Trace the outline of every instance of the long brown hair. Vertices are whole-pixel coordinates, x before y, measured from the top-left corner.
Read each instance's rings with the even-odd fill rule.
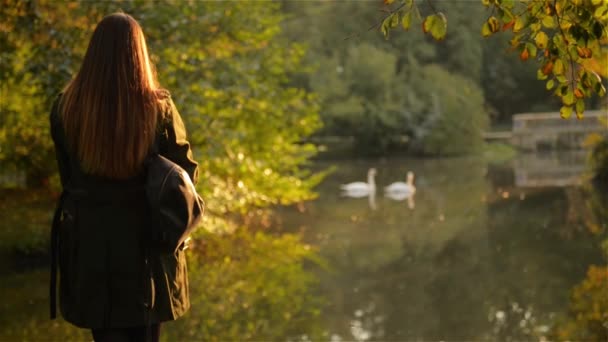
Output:
[[[152,64],[149,59],[145,40],[142,29],[135,19],[125,13],[116,13],[104,17],[97,26],[90,41],[80,70],[69,84],[65,87],[61,102],[62,119],[69,148],[78,156],[82,169],[89,174],[118,179],[125,179],[137,174],[154,140],[157,120],[158,85]]]

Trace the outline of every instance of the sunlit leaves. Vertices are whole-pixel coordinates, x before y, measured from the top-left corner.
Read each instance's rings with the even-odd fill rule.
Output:
[[[558,320],[555,329],[555,337],[551,338],[556,340],[585,341],[600,341],[605,340],[606,334],[606,325],[608,321],[608,291],[606,291],[606,285],[608,282],[608,267],[605,265],[600,266],[592,265],[588,267],[585,279],[574,287],[571,293],[568,308],[568,316]]]
[[[276,204],[288,204],[312,198],[316,195],[310,189],[321,180],[322,174],[314,174],[301,166],[317,151],[312,144],[301,143],[303,139],[320,127],[317,99],[305,90],[296,88],[289,84],[289,75],[306,71],[302,63],[304,50],[302,46],[277,39],[283,18],[278,4],[258,3],[153,1],[78,2],[76,7],[49,0],[39,0],[32,14],[24,10],[32,7],[24,6],[23,18],[13,17],[5,23],[4,19],[20,13],[12,8],[0,7],[0,28],[11,27],[9,48],[13,48],[24,57],[6,60],[0,55],[0,69],[3,73],[2,94],[9,93],[11,97],[3,97],[3,111],[0,117],[0,161],[50,173],[55,170],[48,128],[48,106],[78,66],[93,28],[102,15],[121,9],[133,15],[141,24],[146,34],[150,52],[158,71],[161,85],[170,90],[177,107],[187,124],[190,141],[193,145],[201,172],[199,189],[207,201],[209,213],[224,217],[229,213],[256,213],[257,209]],[[5,158],[3,151],[11,151]]]
[[[601,78],[596,81],[587,75],[589,65],[597,65],[597,63],[586,63],[585,60],[593,60],[593,56],[601,50],[606,48],[608,38],[603,28],[607,23],[604,17],[601,2],[593,2],[557,0],[529,2],[522,13],[515,18],[515,23],[512,27],[513,37],[510,44],[514,47],[519,47],[520,59],[524,61],[533,58],[537,59],[541,62],[537,78],[544,80],[553,74],[553,78],[547,82],[547,90],[553,89],[554,83],[558,83],[558,90],[554,93],[561,99],[564,106],[561,111],[562,117],[570,117],[572,106],[576,103],[577,114],[580,118],[584,109],[584,98],[592,96],[594,92],[601,97],[604,92]],[[515,8],[513,4],[499,1],[490,4],[493,10],[504,11],[511,11]],[[485,36],[494,33],[485,26],[481,29]],[[537,56],[533,53],[533,49],[539,49],[544,52]],[[511,19],[502,26],[511,27]]]

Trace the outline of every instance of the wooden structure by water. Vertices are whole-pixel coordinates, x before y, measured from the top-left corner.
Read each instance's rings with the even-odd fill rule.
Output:
[[[608,134],[608,128],[599,121],[600,117],[608,121],[608,110],[598,110],[594,111],[586,111],[584,119],[580,120],[575,118],[567,119],[562,119],[558,112],[546,113],[531,113],[515,114],[513,117],[513,125],[510,139],[512,144],[519,149],[526,151],[559,150],[575,150],[583,148],[586,137],[591,133]]]
[[[531,153],[521,154],[513,161],[513,165],[516,187],[532,188],[543,187],[559,187],[576,186],[582,184],[587,167],[586,161],[587,155],[586,151],[581,150],[576,151],[541,153]]]

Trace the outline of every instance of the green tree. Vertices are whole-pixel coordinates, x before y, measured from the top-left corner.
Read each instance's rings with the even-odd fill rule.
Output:
[[[126,0],[113,2],[76,2],[67,4],[51,1],[3,0],[0,12],[2,94],[0,124],[0,162],[3,169],[13,166],[26,170],[32,179],[44,179],[55,170],[51,142],[47,131],[49,107],[55,96],[78,68],[93,28],[104,15],[120,10],[130,13],[142,24],[162,85],[169,89],[189,128],[190,137],[202,170],[200,189],[207,199],[210,211],[223,218],[227,212],[243,213],[252,208],[278,204],[287,204],[313,197],[311,189],[321,178],[320,174],[312,174],[305,169],[306,160],[316,152],[315,147],[300,141],[320,127],[317,101],[308,91],[289,85],[289,73],[301,72],[304,50],[300,45],[288,42],[280,37],[282,15],[277,4],[253,2],[237,3]]]
[[[560,112],[563,118],[568,118],[574,110],[578,118],[582,118],[585,107],[585,98],[590,98],[595,94],[600,97],[606,96],[606,91],[602,77],[606,77],[608,68],[606,47],[608,43],[608,3],[604,0],[549,0],[541,1],[481,0],[481,4],[491,9],[491,14],[481,27],[482,36],[488,37],[500,31],[509,31],[513,34],[510,43],[511,47],[518,52],[521,60],[536,59],[540,66],[537,71],[537,79],[546,80],[546,88],[561,99],[562,105]],[[442,40],[446,37],[448,23],[446,15],[437,9],[434,2],[428,0],[422,10],[416,0],[385,0],[388,14],[378,25],[387,37],[390,30],[399,26],[407,30],[411,24],[412,18],[419,19],[422,23],[423,30],[437,40]]]
[[[488,116],[484,107],[483,93],[476,83],[463,76],[451,74],[443,68],[437,65],[428,65],[421,68],[412,68],[409,79],[416,85],[410,88],[410,100],[406,104],[406,108],[414,108],[408,117],[413,139],[413,144],[416,151],[429,155],[454,155],[478,152],[483,144],[482,132],[487,128]]]
[[[416,152],[428,154],[457,154],[475,151],[481,141],[481,131],[485,126],[486,119],[472,121],[476,123],[468,128],[464,125],[453,125],[449,128],[441,128],[443,124],[447,124],[447,117],[467,122],[472,115],[476,118],[488,115],[483,107],[483,91],[475,84],[480,82],[481,64],[475,62],[482,58],[481,39],[472,33],[474,25],[467,15],[461,14],[464,5],[454,4],[449,12],[460,16],[462,22],[471,27],[458,41],[450,45],[438,46],[429,41],[422,33],[394,34],[388,42],[379,40],[379,32],[366,30],[367,25],[378,22],[383,15],[370,12],[378,6],[373,2],[286,2],[284,6],[289,18],[284,24],[287,37],[305,42],[309,45],[307,60],[318,68],[306,78],[298,78],[298,82],[318,93],[322,100],[321,113],[325,128],[321,133],[344,136],[354,136],[356,153],[385,153],[394,148],[405,148],[405,142],[412,142]],[[434,89],[434,85],[443,82],[448,77],[450,85],[460,87],[451,81],[462,80],[474,94],[466,108],[476,108],[468,113],[445,107],[448,103],[459,101],[455,92]],[[439,101],[444,107],[446,121],[436,122],[435,118],[424,119]],[[448,141],[438,137],[449,132],[446,136],[453,138],[468,136],[463,139],[455,139],[450,146],[440,148],[436,145]],[[449,71],[428,73],[424,67],[431,64]],[[333,20],[335,13],[348,12],[349,16],[340,21]],[[431,143],[435,145],[423,148],[423,143]]]
[[[401,80],[400,76],[396,71],[396,56],[365,43],[350,47],[342,62],[337,57],[327,58],[321,62],[320,68],[313,76],[311,82],[312,88],[322,96],[325,110],[323,117],[328,127],[328,133],[340,135],[351,134],[356,138],[357,150],[364,152],[379,153],[383,152],[395,142],[395,138],[400,134],[406,134],[406,128],[403,113],[403,101],[398,93]]]

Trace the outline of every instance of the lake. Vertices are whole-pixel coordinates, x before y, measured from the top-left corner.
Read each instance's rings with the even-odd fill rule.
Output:
[[[401,341],[440,340],[513,340],[540,339],[567,309],[572,287],[583,279],[589,265],[603,263],[598,240],[585,226],[587,193],[578,185],[585,169],[583,154],[557,155],[522,155],[506,165],[492,166],[478,159],[339,161],[325,164],[338,167],[319,189],[319,199],[305,206],[302,211],[284,210],[282,215],[285,226],[299,228],[306,242],[318,247],[321,254],[331,266],[331,272],[320,272],[322,292],[329,302],[322,315],[332,341],[379,340]],[[369,167],[378,169],[376,198],[348,198],[340,195],[339,184],[365,179]],[[406,171],[415,172],[417,189],[412,202],[393,200],[384,196],[382,187],[396,181],[405,181]]]
[[[225,340],[428,341],[446,340],[505,341],[539,340],[566,319],[573,289],[585,279],[589,266],[605,264],[600,247],[601,236],[590,222],[606,226],[591,207],[593,190],[584,181],[584,154],[564,155],[525,155],[500,165],[490,165],[481,158],[340,160],[315,162],[314,169],[336,168],[318,188],[318,199],[301,205],[278,209],[276,215],[277,226],[263,235],[241,238],[237,244],[218,242],[215,261],[190,257],[191,287],[194,308],[184,319],[163,327],[164,340]],[[13,254],[10,261],[3,261],[0,272],[0,290],[4,296],[0,309],[0,340],[91,340],[89,332],[71,327],[63,321],[47,321],[48,273],[43,255],[28,264],[16,261]],[[340,184],[366,180],[367,170],[372,167],[377,169],[375,196],[352,198],[341,196]],[[417,191],[409,200],[394,200],[384,196],[383,187],[395,181],[405,181],[407,171],[414,172]],[[41,214],[41,205],[28,203],[20,219],[41,225],[40,214],[50,221],[50,206]],[[300,257],[306,250],[316,254],[312,262]],[[2,215],[10,215],[10,206],[4,205]],[[29,206],[39,214],[28,216]],[[279,240],[293,234],[301,238]],[[0,229],[14,232],[13,226]]]

